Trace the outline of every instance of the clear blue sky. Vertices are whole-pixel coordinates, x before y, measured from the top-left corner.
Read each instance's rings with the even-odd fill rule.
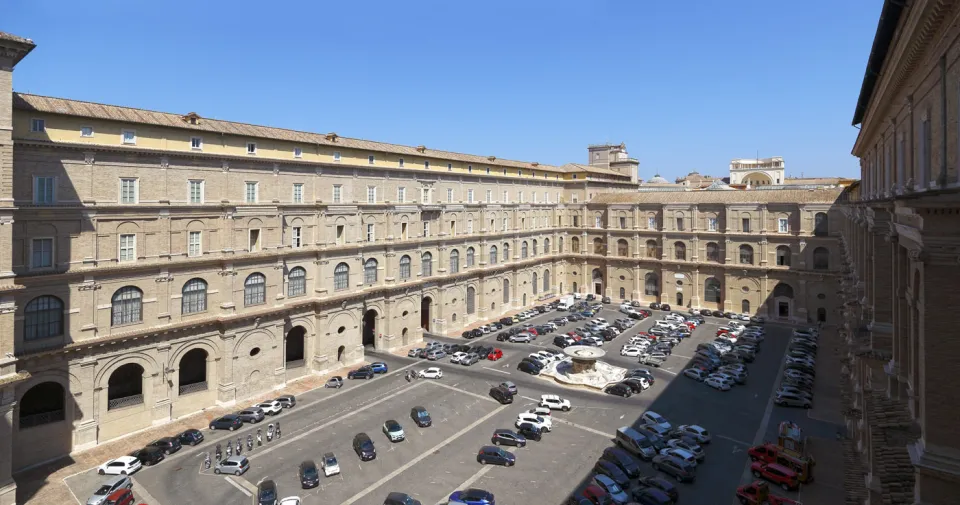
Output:
[[[878,0],[843,0],[831,2],[693,0],[682,2],[653,0],[451,1],[247,2],[97,0],[93,2],[9,0],[0,29],[33,39],[39,47],[16,68],[14,87],[19,91],[182,113],[195,111],[203,116],[442,149],[546,163],[586,162],[586,144],[622,141],[641,163],[641,177],[649,178],[657,172],[670,179],[694,170],[726,177],[730,158],[784,155],[789,175],[859,177],[858,163],[849,153],[857,132],[850,124],[882,2]]]

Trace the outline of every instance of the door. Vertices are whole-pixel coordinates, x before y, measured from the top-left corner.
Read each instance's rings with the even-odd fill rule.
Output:
[[[790,316],[789,303],[782,301],[778,303],[778,317],[784,318],[788,318]]]
[[[676,305],[679,307],[683,307],[683,293],[679,292],[677,293],[676,294]]]

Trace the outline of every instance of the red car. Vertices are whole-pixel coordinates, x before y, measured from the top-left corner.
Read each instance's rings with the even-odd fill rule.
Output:
[[[488,354],[487,359],[491,361],[495,361],[500,359],[503,357],[503,353],[501,349],[497,348],[495,348]]]
[[[772,463],[776,461],[778,452],[777,446],[770,444],[764,444],[749,448],[747,452],[751,460],[755,462],[760,461],[766,463]]]
[[[697,326],[695,323],[691,322],[687,322],[685,323],[689,330],[691,331],[695,330]]]
[[[795,490],[799,485],[798,475],[792,470],[782,465],[774,463],[770,464],[758,461],[751,464],[751,471],[754,476],[758,478],[762,478],[778,485],[785,490]]]
[[[776,495],[770,494],[768,486],[765,482],[760,481],[756,481],[751,484],[738,487],[736,493],[740,503],[744,505],[801,505],[801,502],[788,498]]]
[[[134,497],[132,491],[129,489],[120,489],[109,495],[102,505],[133,505],[134,501]]]
[[[612,504],[612,501],[609,496],[608,493],[598,486],[590,484],[583,490],[582,495],[591,501],[594,505],[603,505]]]
[[[532,327],[527,329],[523,331],[525,331],[533,335],[538,336],[539,336],[539,334],[537,330],[534,328]]]

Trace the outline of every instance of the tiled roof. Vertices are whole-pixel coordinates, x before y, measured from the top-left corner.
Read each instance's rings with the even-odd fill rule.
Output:
[[[596,195],[590,202],[602,204],[633,203],[743,203],[833,203],[841,193],[841,189],[837,188],[829,189],[807,190],[757,191],[704,191],[605,193]]]
[[[833,177],[829,177],[825,178],[786,178],[783,182],[784,185],[808,185],[812,184],[835,185],[843,181],[843,178]]]
[[[229,134],[254,138],[265,138],[285,141],[405,155],[412,157],[452,160],[484,166],[531,169],[562,173],[582,170],[588,172],[624,176],[618,172],[603,168],[569,163],[563,167],[496,158],[431,149],[421,146],[415,147],[323,134],[271,127],[201,117],[197,124],[192,124],[185,119],[185,114],[177,114],[75,100],[19,93],[13,93],[13,106],[18,109],[141,124],[145,124],[199,131]]]

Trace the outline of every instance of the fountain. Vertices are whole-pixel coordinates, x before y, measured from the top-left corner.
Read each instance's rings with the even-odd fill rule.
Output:
[[[599,360],[607,353],[602,349],[596,347],[576,345],[564,349],[567,359],[552,363],[541,371],[541,375],[550,377],[562,384],[572,386],[583,386],[603,390],[607,385],[622,381],[628,370],[614,366]]]

